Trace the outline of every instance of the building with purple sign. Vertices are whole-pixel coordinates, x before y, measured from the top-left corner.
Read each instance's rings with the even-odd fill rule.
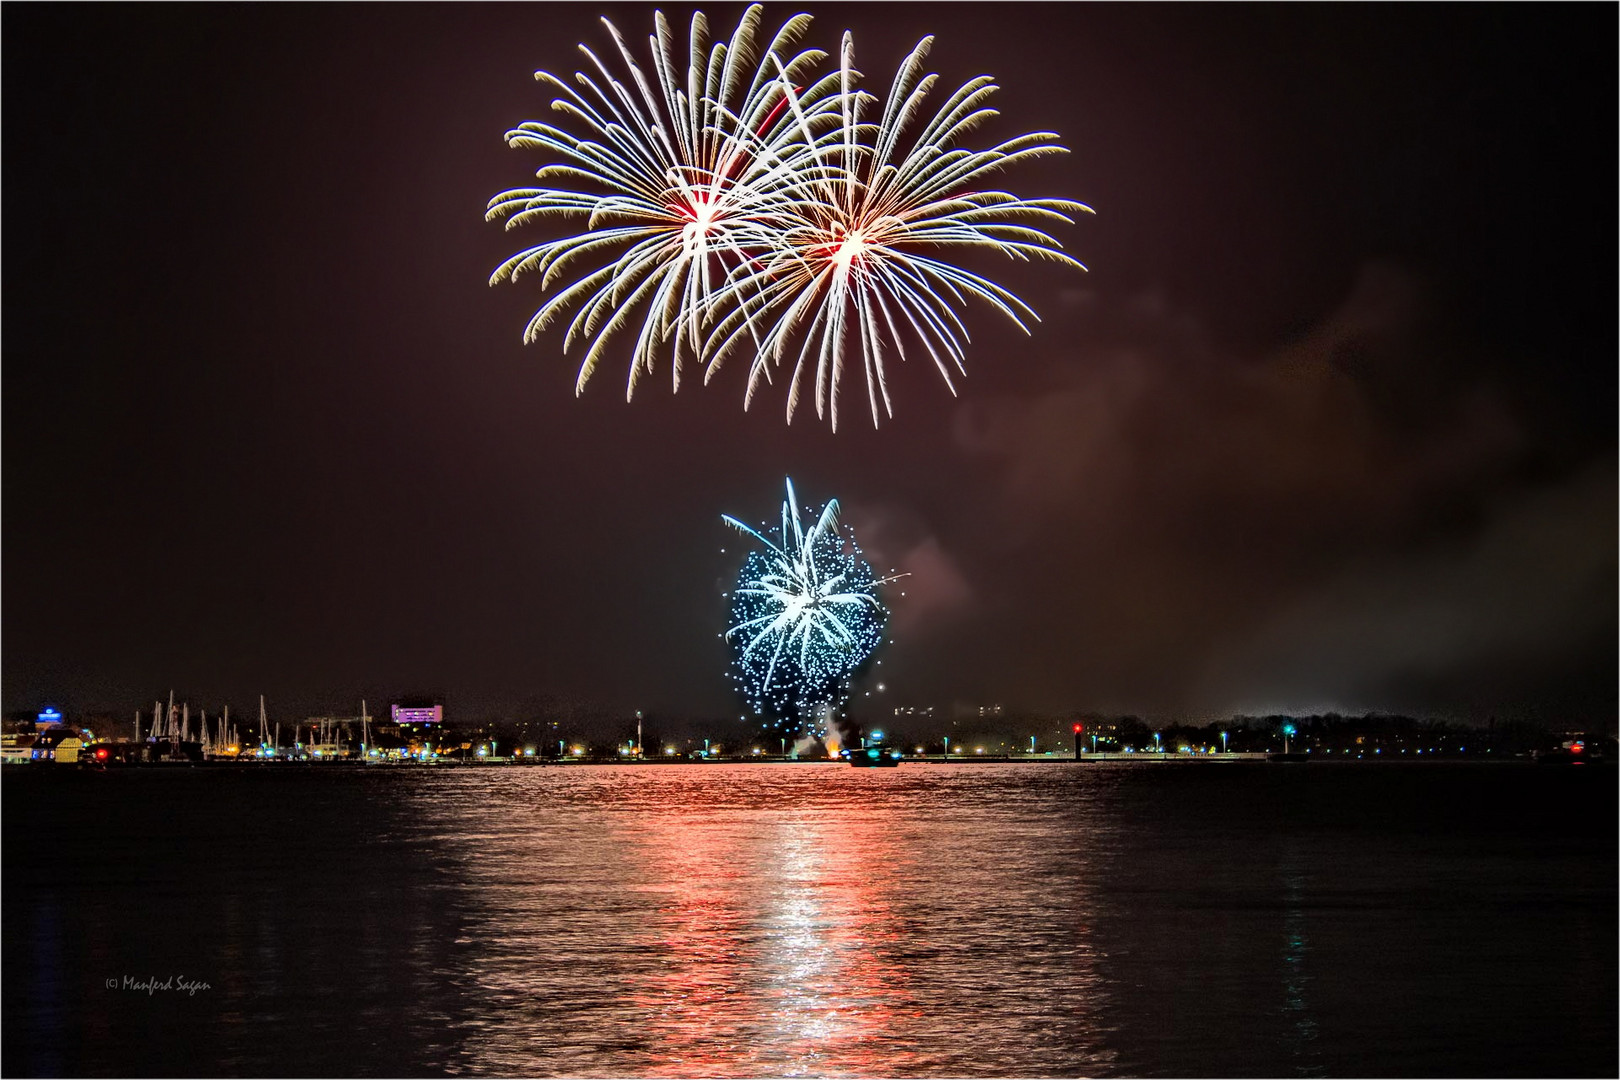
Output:
[[[442,705],[404,705],[396,703],[392,705],[392,718],[395,724],[401,725],[422,724],[442,724]]]

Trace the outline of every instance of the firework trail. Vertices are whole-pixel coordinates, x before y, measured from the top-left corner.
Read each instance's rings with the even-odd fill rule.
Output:
[[[585,262],[596,267],[562,287],[529,320],[526,342],[574,308],[563,345],[590,341],[575,388],[582,391],[612,337],[642,318],[631,358],[627,398],[667,345],[676,388],[686,356],[703,363],[707,382],[734,352],[752,351],[744,406],[792,359],[785,414],[790,423],[812,368],[816,411],[836,430],[845,360],[859,360],[874,424],[893,412],[886,367],[890,355],[905,360],[908,340],[925,350],[955,395],[954,371],[965,375],[967,331],[961,312],[971,297],[987,303],[1027,332],[1035,312],[1008,289],[943,257],[953,249],[991,251],[1017,261],[1044,259],[1084,270],[1043,228],[1091,210],[1072,199],[1026,199],[1000,190],[977,190],[990,174],[1025,160],[1065,152],[1051,132],[1033,132],[978,151],[956,145],[996,112],[987,105],[997,86],[985,75],[960,86],[924,123],[926,101],[939,78],[922,70],[933,38],[925,37],[901,64],[885,100],[859,89],[851,34],[844,35],[836,72],[814,78],[825,53],[811,49],[790,55],[811,17],[794,15],[756,57],[760,7],[749,7],[729,42],[709,46],[705,17],[693,15],[684,79],[668,24],[659,13],[651,46],[654,78],[645,75],[617,30],[604,19],[630,77],[628,86],[582,44],[594,74],[575,73],[579,91],[544,71],[535,75],[563,93],[552,106],[584,126],[584,137],[532,121],[508,133],[509,145],[550,151],[564,159],[537,172],[541,181],[582,180],[605,194],[544,187],[505,191],[489,202],[487,217],[513,227],[555,215],[585,217],[584,231],[521,251],[496,268],[491,284],[539,272],[543,292]]]
[[[765,725],[789,736],[805,733],[821,736],[848,693],[850,679],[882,641],[888,612],[876,594],[881,586],[903,575],[878,578],[848,532],[837,525],[838,503],[830,500],[807,529],[800,515],[793,486],[788,479],[779,530],[773,538],[727,515],[723,521],[761,543],[761,548],[750,552],[731,596],[730,625],[724,636],[733,648],[733,678],[749,707]]]
[[[556,183],[582,182],[599,193],[547,186],[506,190],[488,202],[486,220],[504,219],[508,229],[553,216],[585,220],[583,231],[520,251],[498,266],[489,282],[516,281],[522,274],[539,274],[543,291],[585,264],[595,267],[567,284],[534,313],[523,335],[527,343],[573,308],[563,347],[589,340],[576,388],[582,391],[614,335],[630,327],[636,311],[643,312],[629,371],[628,397],[663,345],[670,345],[673,382],[678,389],[683,354],[698,355],[712,299],[727,270],[747,257],[738,246],[739,229],[772,211],[787,177],[801,169],[812,148],[803,135],[831,124],[836,104],[832,78],[800,88],[826,53],[807,49],[784,60],[811,20],[801,13],[782,25],[761,57],[755,46],[762,8],[750,6],[729,41],[710,44],[706,17],[694,13],[684,71],[667,20],[658,12],[651,46],[652,78],[645,73],[615,26],[603,19],[629,77],[621,81],[587,45],[578,46],[588,62],[571,84],[542,70],[534,76],[562,94],[551,105],[586,131],[581,136],[539,121],[527,121],[505,135],[510,147],[545,150],[562,159],[537,171],[537,180]],[[788,109],[784,94],[794,93],[794,108]]]
[[[984,300],[1028,333],[1024,319],[1039,319],[1031,308],[1006,288],[930,253],[952,248],[988,249],[1019,261],[1045,259],[1085,270],[1053,237],[1035,226],[1073,222],[1072,213],[1090,213],[1089,207],[1067,199],[1026,199],[998,190],[973,190],[991,173],[1030,158],[1067,152],[1050,132],[1029,133],[977,152],[954,144],[996,112],[986,104],[997,88],[989,76],[974,78],[950,95],[908,145],[906,134],[917,122],[938,76],[922,72],[932,38],[924,38],[902,63],[876,122],[866,119],[878,100],[855,88],[852,35],[845,33],[840,56],[837,128],[827,137],[805,130],[805,166],[783,180],[793,188],[784,214],[771,217],[772,234],[751,236],[764,252],[733,270],[724,296],[736,303],[708,339],[711,370],[732,350],[747,345],[754,354],[744,406],[799,344],[786,404],[790,423],[809,367],[815,370],[815,408],[836,430],[840,384],[846,358],[856,355],[864,368],[873,423],[893,410],[886,378],[886,345],[903,361],[908,337],[920,342],[954,394],[953,368],[964,374],[967,330],[958,313],[969,296]]]

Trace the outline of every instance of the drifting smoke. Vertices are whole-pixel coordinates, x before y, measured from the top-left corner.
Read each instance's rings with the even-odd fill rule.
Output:
[[[1075,294],[1065,329],[1073,350],[997,394],[980,393],[959,405],[953,435],[960,483],[927,510],[884,506],[876,524],[916,517],[904,540],[930,539],[939,562],[973,572],[931,601],[929,653],[951,661],[929,671],[901,637],[887,669],[890,683],[928,685],[936,699],[993,700],[1007,692],[1040,709],[1086,708],[1171,717],[1213,717],[1265,703],[1271,708],[1405,709],[1435,716],[1484,719],[1558,701],[1584,709],[1612,701],[1615,492],[1613,452],[1559,476],[1537,476],[1525,464],[1538,439],[1518,399],[1493,381],[1489,364],[1438,341],[1433,302],[1418,279],[1390,266],[1369,266],[1339,309],[1284,348],[1254,358],[1223,351],[1201,324],[1154,296],[1111,306]],[[912,547],[867,524],[884,555]],[[1607,648],[1608,689],[1592,681]],[[920,575],[907,594],[927,591]]]

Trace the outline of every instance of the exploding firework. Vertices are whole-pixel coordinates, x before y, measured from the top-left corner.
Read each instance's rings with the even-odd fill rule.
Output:
[[[563,94],[551,103],[586,134],[531,120],[506,135],[511,146],[542,150],[563,159],[538,171],[541,182],[583,181],[589,192],[549,186],[505,191],[490,201],[486,215],[513,227],[555,216],[585,218],[583,231],[520,251],[496,268],[491,284],[539,273],[542,291],[568,280],[529,320],[526,342],[573,310],[562,347],[589,341],[575,388],[582,391],[612,338],[639,319],[626,397],[667,347],[676,389],[686,356],[703,363],[707,382],[734,352],[752,350],[744,407],[795,352],[785,411],[790,423],[812,367],[816,411],[836,428],[845,362],[859,356],[874,424],[893,412],[886,365],[890,354],[904,361],[908,340],[928,353],[954,395],[969,336],[961,312],[973,297],[1000,311],[1026,332],[1036,313],[1008,289],[943,257],[954,249],[993,251],[1016,261],[1049,260],[1084,270],[1043,228],[1090,208],[1066,199],[1028,199],[978,186],[992,173],[1036,156],[1066,152],[1049,132],[1030,133],[978,151],[957,144],[996,112],[987,105],[997,86],[985,75],[958,88],[914,135],[938,76],[922,71],[932,38],[924,38],[901,64],[886,100],[858,89],[851,34],[845,32],[837,71],[814,78],[825,53],[811,48],[789,55],[811,22],[797,14],[756,54],[760,7],[749,7],[729,42],[710,45],[703,13],[694,14],[684,76],[668,23],[657,14],[650,80],[615,27],[603,19],[631,78],[622,82],[583,44],[591,73],[576,73],[577,90],[546,72],[535,73]]]
[[[839,528],[837,500],[829,501],[806,529],[789,479],[778,532],[774,538],[726,515],[722,520],[763,545],[749,553],[731,598],[730,625],[724,636],[733,648],[733,678],[749,707],[761,723],[788,736],[807,734],[825,736],[833,716],[848,693],[850,679],[881,643],[888,613],[876,592],[895,577],[878,578],[846,529]]]
[[[969,296],[984,300],[1028,333],[1025,319],[1039,319],[1031,308],[1003,286],[928,253],[953,248],[987,249],[1019,261],[1045,259],[1084,270],[1041,226],[1074,221],[1070,214],[1092,212],[1085,204],[1063,199],[1025,199],[1003,191],[973,189],[992,172],[1038,156],[1067,152],[1050,132],[1033,132],[976,152],[955,143],[996,112],[986,106],[996,87],[988,75],[973,79],[952,93],[909,144],[907,137],[938,77],[922,71],[932,38],[924,37],[901,65],[876,123],[863,118],[878,100],[855,88],[852,35],[845,33],[840,56],[837,128],[818,138],[806,125],[801,169],[782,178],[791,195],[769,222],[771,231],[752,230],[760,251],[734,268],[723,295],[735,303],[708,338],[711,367],[739,346],[755,352],[744,406],[798,344],[787,400],[787,418],[791,423],[807,367],[814,367],[816,412],[837,427],[839,387],[846,357],[855,353],[863,364],[874,425],[893,409],[885,372],[886,345],[903,361],[908,337],[921,343],[955,395],[952,367],[964,374],[966,328],[958,312]]]
[[[627,397],[664,347],[669,346],[673,383],[679,386],[683,353],[696,358],[704,347],[705,326],[713,320],[713,293],[747,256],[739,242],[744,233],[756,237],[780,210],[789,178],[808,165],[816,130],[830,127],[836,111],[833,77],[806,87],[811,71],[827,54],[809,49],[785,58],[811,21],[802,13],[784,23],[761,56],[755,46],[762,8],[748,7],[729,42],[710,43],[706,19],[700,11],[691,20],[688,61],[682,70],[669,24],[659,12],[651,45],[652,77],[648,78],[615,26],[603,19],[629,75],[627,86],[583,43],[588,71],[574,73],[578,89],[542,70],[534,76],[562,94],[551,105],[585,131],[579,135],[540,121],[525,122],[505,136],[510,147],[542,150],[562,159],[536,172],[542,182],[581,182],[593,192],[546,186],[503,191],[488,203],[487,220],[505,219],[507,229],[555,216],[584,220],[583,231],[520,251],[496,268],[490,284],[538,273],[543,292],[584,265],[595,267],[574,278],[534,313],[523,336],[528,342],[572,308],[563,351],[577,341],[590,341],[575,388],[582,392],[610,340],[640,312],[642,319],[631,360]]]

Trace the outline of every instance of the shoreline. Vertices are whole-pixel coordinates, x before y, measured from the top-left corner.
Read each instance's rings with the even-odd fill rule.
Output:
[[[4,767],[6,777],[26,772],[102,773],[136,771],[228,770],[251,772],[274,771],[343,771],[417,769],[505,769],[599,767],[695,767],[733,765],[786,765],[851,767],[845,760],[761,756],[696,758],[677,757],[634,759],[613,758],[523,759],[504,758],[463,761],[360,761],[356,760],[302,761],[230,760],[96,763],[22,762]],[[1338,766],[1521,765],[1545,764],[1528,757],[1510,756],[1383,757],[1365,758],[1269,754],[1252,752],[1220,754],[1088,754],[1084,758],[978,754],[970,756],[919,755],[900,759],[899,765],[968,766],[979,764],[1016,765],[1122,765],[1135,766],[1296,765],[1309,764]],[[1608,761],[1597,757],[1589,762],[1559,763],[1573,765],[1605,765]]]

